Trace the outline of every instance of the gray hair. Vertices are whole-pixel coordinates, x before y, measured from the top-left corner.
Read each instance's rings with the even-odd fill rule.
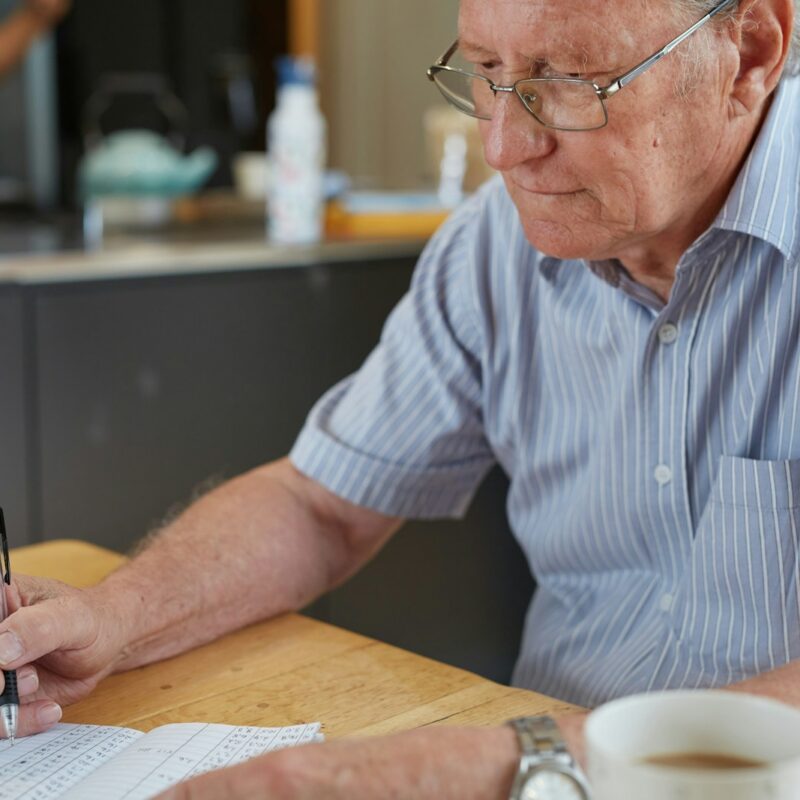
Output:
[[[784,71],[784,75],[800,75],[800,0],[794,0],[795,10],[794,28],[792,34],[787,62]],[[706,13],[716,5],[719,0],[673,0],[680,10],[690,17],[694,17]],[[735,14],[735,9],[727,15]]]

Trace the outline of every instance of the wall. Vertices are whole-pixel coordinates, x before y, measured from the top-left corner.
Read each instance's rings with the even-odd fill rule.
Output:
[[[426,173],[422,116],[427,108],[440,106],[444,103],[424,72],[455,37],[459,0],[325,0],[321,5],[321,77],[322,105],[331,127],[331,164],[345,169],[360,182],[371,182],[381,186],[418,188]]]

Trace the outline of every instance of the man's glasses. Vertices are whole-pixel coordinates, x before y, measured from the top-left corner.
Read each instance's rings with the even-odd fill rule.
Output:
[[[550,77],[521,79],[509,86],[496,85],[488,77],[447,65],[458,49],[458,40],[428,69],[427,74],[448,102],[461,112],[473,117],[486,120],[492,119],[497,93],[514,93],[530,114],[545,127],[568,131],[588,131],[604,127],[609,122],[605,101],[656,63],[716,15],[734,4],[737,0],[722,0],[705,16],[648,58],[602,87],[591,81],[583,79]]]

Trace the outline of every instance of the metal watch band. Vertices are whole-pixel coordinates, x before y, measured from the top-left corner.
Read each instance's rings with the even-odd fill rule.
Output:
[[[556,722],[549,715],[511,719],[508,723],[516,733],[521,752],[519,767],[512,786],[509,800],[519,800],[526,782],[532,770],[549,767],[572,776],[587,798],[589,795],[582,772],[570,754]]]
[[[549,716],[513,718],[509,723],[514,729],[517,734],[523,759],[533,757],[539,760],[571,758],[561,733],[555,721]]]

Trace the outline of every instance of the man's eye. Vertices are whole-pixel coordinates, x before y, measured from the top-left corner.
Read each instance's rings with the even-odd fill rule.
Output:
[[[559,78],[578,79],[582,79],[585,77],[585,73],[581,72],[570,72],[553,69],[549,69],[542,72],[547,77]]]

